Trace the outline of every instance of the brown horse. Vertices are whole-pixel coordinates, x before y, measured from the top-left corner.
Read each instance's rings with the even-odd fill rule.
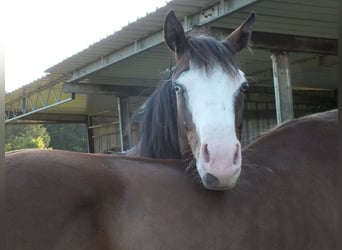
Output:
[[[248,87],[248,83],[242,71],[238,69],[234,60],[234,55],[248,45],[250,38],[255,17],[255,12],[222,42],[208,36],[196,34],[186,35],[181,24],[171,10],[166,16],[164,26],[165,42],[174,53],[176,58],[176,65],[170,70],[168,78],[161,82],[161,86],[157,89],[143,106],[138,113],[140,117],[140,140],[135,150],[134,155],[156,158],[164,158],[185,159],[195,166],[204,186],[209,189],[220,190],[232,188],[238,179],[241,169],[241,155],[240,132],[242,124],[242,117],[244,93]]]
[[[86,154],[73,152],[46,150],[25,150],[6,153],[6,230],[4,250],[62,250],[159,249],[193,249],[268,250],[335,250],[335,238],[337,215],[335,180],[337,161],[337,110],[295,120],[279,127],[264,135],[241,153],[244,161],[240,177],[234,189],[221,192],[209,191],[195,181],[191,175],[184,173],[184,162],[179,160],[164,160],[105,155]]]

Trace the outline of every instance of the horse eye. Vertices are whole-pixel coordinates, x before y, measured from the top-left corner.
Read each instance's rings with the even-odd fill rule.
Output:
[[[182,92],[182,87],[180,85],[176,84],[173,86],[173,88],[176,94],[178,94]]]
[[[240,91],[242,92],[246,92],[248,90],[249,86],[248,82],[246,82],[242,83],[242,85],[240,87]]]

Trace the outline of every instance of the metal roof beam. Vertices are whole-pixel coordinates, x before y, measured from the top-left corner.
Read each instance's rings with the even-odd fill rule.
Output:
[[[256,49],[261,49],[271,51],[273,50],[278,51],[299,52],[308,53],[312,53],[326,55],[338,55],[338,43],[337,39],[333,39],[312,37],[297,36],[291,35],[263,32],[253,31],[251,39],[251,48]],[[219,39],[223,39],[234,30],[231,29],[219,28],[214,27],[210,27],[210,34],[218,38]]]
[[[134,42],[110,54],[103,56],[97,60],[87,65],[80,68],[74,70],[72,74],[72,79],[68,82],[76,82],[84,78],[93,73],[106,68],[115,63],[160,44],[164,42],[164,35],[162,29],[153,33],[152,33],[145,37],[138,39]],[[186,32],[187,31],[191,30],[194,25],[205,25],[218,19],[228,14],[236,11],[241,8],[249,5],[260,0],[222,0],[217,3],[205,9],[191,15],[183,17],[183,26]],[[168,8],[172,7],[172,2],[165,7]]]
[[[88,120],[88,116],[86,115],[71,114],[69,113],[65,114],[53,113],[43,113],[39,112],[39,113],[32,114],[29,116],[22,117],[22,119],[19,119],[8,124],[44,124],[49,123],[47,124],[54,123],[63,123],[61,124],[70,123],[82,123],[86,124]]]
[[[303,60],[302,60],[291,62],[291,72],[293,75],[297,73],[302,73],[308,71],[313,71],[318,70],[316,69],[323,66],[326,67],[330,67],[334,65],[338,64],[338,58],[335,56],[327,55],[325,56],[318,56],[320,57],[314,56],[314,57]],[[271,59],[270,61],[270,68],[262,71],[256,72],[249,72],[248,75],[250,77],[259,83],[265,82],[269,82],[273,81],[273,74],[271,66]]]
[[[90,94],[106,95],[127,96],[148,96],[152,94],[152,93],[155,89],[155,87],[134,86],[120,85],[95,84],[70,83],[65,83],[63,87],[63,91],[66,93]]]
[[[99,75],[101,76],[94,75],[96,76],[91,76],[83,80],[72,84],[80,83],[81,84],[94,84],[115,85],[136,86],[144,86],[148,87],[152,86],[152,87],[156,86],[156,84],[160,82],[162,77],[155,78],[143,78],[123,77],[115,77],[112,75],[107,76]]]
[[[337,97],[335,90],[309,90],[293,89],[293,101],[296,105],[300,104],[307,105],[324,105],[332,108],[336,107]],[[257,86],[259,87],[251,87],[253,88],[247,92],[246,97],[246,102],[261,103],[275,103],[275,99],[273,87],[263,87]],[[320,93],[326,93],[321,95]],[[274,117],[274,112],[273,115]]]
[[[22,118],[27,116],[59,105],[70,101],[74,100],[74,94],[64,93],[59,83],[54,85],[49,85],[36,91],[16,99],[5,104],[6,105],[5,116],[6,118],[5,123],[10,122],[14,120]]]
[[[338,55],[338,44],[337,39],[318,38],[297,36],[290,35],[276,34],[264,32],[256,32],[252,36],[252,41],[254,44],[251,48],[270,50],[285,50],[289,52],[299,52],[319,54],[326,55]]]

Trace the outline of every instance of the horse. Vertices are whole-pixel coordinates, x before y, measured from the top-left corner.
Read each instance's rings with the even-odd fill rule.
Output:
[[[255,16],[254,12],[230,35],[222,43],[206,36],[186,37],[182,27],[171,10],[166,16],[164,26],[166,43],[175,53],[177,61],[170,80],[157,90],[167,94],[154,94],[143,108],[143,121],[142,132],[142,136],[137,148],[138,156],[118,156],[103,154],[90,154],[53,150],[22,150],[5,153],[6,175],[5,220],[6,234],[2,242],[5,250],[86,249],[233,249],[245,250],[256,249],[268,250],[303,249],[335,249],[337,213],[335,180],[337,161],[337,110],[294,120],[271,131],[243,150],[239,142],[243,105],[243,94],[248,86],[244,74],[234,65],[233,55],[248,45]],[[197,175],[184,173],[191,162],[196,162]],[[164,128],[164,139],[157,135]],[[159,107],[149,112],[148,106]],[[171,146],[165,151],[164,142]],[[161,126],[157,128],[154,122],[160,122]],[[172,119],[182,126],[172,124]],[[203,186],[196,178],[198,174]],[[145,130],[150,130],[148,137]]]
[[[337,110],[293,120],[274,129],[262,136],[243,150],[242,155],[244,160],[240,176],[234,188],[220,192],[207,189],[189,174],[185,174],[184,159],[160,159],[102,154],[91,154],[53,150],[21,150],[6,153],[6,190],[5,217],[6,221],[1,223],[6,229],[1,242],[3,250],[62,250],[163,249],[219,249],[242,250],[330,250],[335,249],[336,231],[338,214],[335,181],[337,162]]]
[[[177,19],[173,11],[169,11],[164,21],[164,35],[166,44],[174,54],[176,61],[175,65],[170,71],[168,76],[145,103],[137,113],[140,127],[140,138],[136,147],[127,154],[131,155],[165,159],[183,159],[189,161],[189,166],[194,165],[205,187],[214,190],[223,190],[233,188],[241,172],[241,146],[240,142],[244,101],[244,94],[248,88],[248,82],[243,72],[238,68],[234,58],[235,54],[248,46],[255,20],[255,15],[253,11],[244,22],[222,41],[218,41],[211,37],[197,33],[186,35],[181,23]]]

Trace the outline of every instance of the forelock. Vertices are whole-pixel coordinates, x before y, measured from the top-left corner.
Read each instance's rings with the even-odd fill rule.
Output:
[[[215,67],[219,66],[225,71],[235,77],[238,73],[238,68],[235,62],[233,53],[231,52],[230,48],[215,39],[214,38],[202,35],[195,36],[188,36],[188,51],[191,64],[204,69],[208,73]]]

